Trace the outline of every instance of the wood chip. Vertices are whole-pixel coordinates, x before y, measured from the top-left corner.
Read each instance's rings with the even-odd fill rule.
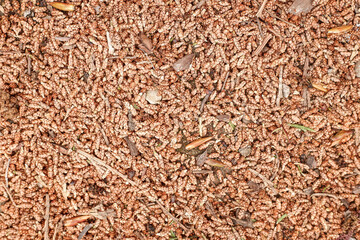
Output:
[[[128,113],[128,125],[129,131],[135,131],[136,126],[134,121],[133,120],[131,110],[129,110]]]
[[[139,36],[139,38],[141,42],[142,43],[138,45],[139,49],[143,51],[147,54],[151,54],[153,51],[153,47],[152,42],[144,33],[140,33]]]

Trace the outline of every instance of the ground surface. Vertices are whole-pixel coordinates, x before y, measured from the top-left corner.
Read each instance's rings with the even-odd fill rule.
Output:
[[[0,143],[1,158],[0,239],[77,239],[85,228],[83,239],[348,239],[352,236],[359,239],[360,172],[359,141],[360,88],[354,64],[359,61],[359,7],[354,0],[315,0],[309,13],[296,16],[289,12],[292,1],[268,0],[257,19],[261,1],[155,1],[74,1],[75,12],[61,12],[43,1],[2,0],[1,4],[0,65],[1,112]],[[214,138],[198,148],[187,150],[185,145],[199,138],[209,136]],[[339,29],[328,35],[328,30],[340,26],[353,26]],[[185,61],[172,65],[179,59],[190,54]]]

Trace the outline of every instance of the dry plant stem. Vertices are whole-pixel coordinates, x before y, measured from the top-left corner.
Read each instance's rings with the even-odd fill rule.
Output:
[[[205,96],[201,103],[200,108],[200,112],[202,113],[204,109],[204,107],[210,96],[212,92],[213,91],[208,91],[208,92]]]
[[[230,73],[228,70],[226,77],[225,76],[225,80],[220,91],[221,93],[223,91],[227,82],[227,80],[229,76],[229,72]]]
[[[263,39],[263,33],[261,25],[259,18],[260,17],[256,17],[257,24],[259,29],[260,35]]]
[[[193,170],[193,172],[192,170],[193,174],[206,174],[213,173],[213,171],[211,170]]]
[[[98,123],[99,127],[104,139],[106,145],[109,146],[110,144],[110,143],[106,134],[103,128],[100,123],[99,121]]]
[[[160,207],[165,214],[175,222],[187,233],[190,230],[182,224],[179,220],[179,219],[172,215],[159,201],[160,200],[155,199],[157,200],[155,200],[156,202]]]
[[[264,0],[259,9],[256,15],[256,17],[260,18],[262,15],[262,13],[268,0]]]
[[[55,227],[55,228],[52,240],[56,240],[56,237],[59,226],[59,223],[57,223]]]
[[[252,169],[249,169],[249,171],[253,173],[255,175],[261,178],[265,184],[266,185],[271,189],[274,195],[278,194],[278,192],[274,187],[273,183],[264,176],[258,172]]]
[[[81,150],[77,150],[78,153],[89,160],[93,165],[94,163],[103,167],[104,167],[114,174],[115,174],[121,177],[124,181],[129,183],[134,186],[138,185],[133,181],[127,178],[127,176],[126,176],[115,169],[111,167],[96,157],[93,156]]]
[[[282,97],[282,93],[283,89],[282,85],[283,75],[283,66],[281,66],[280,69],[279,81],[278,94],[276,101],[276,104],[279,108],[280,104],[280,101]]]
[[[49,221],[50,215],[49,217],[50,209],[50,201],[49,194],[47,194],[46,197],[46,207],[45,218],[44,235],[44,240],[49,240]]]
[[[93,226],[93,224],[87,224],[79,235],[78,240],[81,240],[85,235]]]
[[[4,183],[2,183],[3,186],[11,201],[16,208],[18,208],[18,207],[14,201],[11,194],[10,193],[10,192],[7,187],[6,187]]]
[[[261,53],[261,52],[266,45],[271,39],[273,36],[271,34],[267,34],[261,43],[254,52],[253,55],[254,56],[255,56]]]
[[[311,197],[322,196],[331,197],[337,199],[339,199],[336,195],[327,193],[315,193],[311,195]]]
[[[11,159],[10,157],[7,162],[5,173],[5,178],[6,186],[8,189],[9,184],[8,183],[8,172]],[[7,158],[7,155],[6,156]]]

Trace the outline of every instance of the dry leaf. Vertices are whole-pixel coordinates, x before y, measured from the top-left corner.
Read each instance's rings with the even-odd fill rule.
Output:
[[[312,7],[312,0],[295,0],[291,6],[290,5],[289,11],[291,14],[300,15],[302,13],[307,13],[311,11]]]
[[[133,156],[137,156],[139,153],[139,152],[136,146],[128,137],[124,137],[125,140],[130,150],[130,154]]]
[[[282,84],[282,94],[284,98],[288,98],[290,94],[290,87],[288,85],[284,84]]]
[[[140,50],[141,50],[148,54],[151,54],[153,49],[152,41],[143,33],[140,33],[139,36],[139,38],[141,42],[142,43],[138,46]]]
[[[360,194],[360,185],[356,185],[353,190],[353,193],[356,194]]]
[[[243,156],[246,157],[250,155],[252,150],[251,146],[247,146],[239,149],[239,153]]]
[[[342,26],[333,28],[329,30],[328,29],[328,34],[340,34],[348,32],[353,28],[353,25],[344,25]]]
[[[331,145],[332,146],[334,146],[342,143],[348,140],[352,136],[353,132],[352,130],[342,130],[336,134],[332,139],[333,141]]]
[[[196,165],[200,166],[204,165],[205,161],[206,163],[207,157],[207,150],[205,150],[202,154],[198,155],[196,159]]]
[[[216,118],[220,121],[225,122],[229,122],[230,120],[230,116],[228,115],[217,115]]]
[[[75,5],[67,3],[57,2],[52,2],[48,4],[55,8],[59,10],[66,11],[74,11],[75,9]]]
[[[247,181],[249,182],[247,183],[250,188],[255,191],[259,191],[260,190],[260,186],[256,183],[250,180],[251,181]]]
[[[65,227],[69,227],[77,225],[77,224],[85,221],[91,217],[90,215],[81,215],[83,216],[79,216],[64,220],[64,225]]]
[[[232,220],[235,225],[239,225],[246,228],[254,228],[253,223],[251,219],[242,220],[232,217],[231,218]]]
[[[146,96],[145,99],[151,104],[159,104],[162,98],[158,91],[159,90],[149,90],[146,92]]]
[[[194,56],[194,54],[190,54],[188,55],[187,55],[177,61],[173,64],[173,67],[177,72],[189,69],[190,66],[193,58]]]
[[[206,159],[205,163],[211,166],[216,167],[220,167],[218,168],[225,167],[225,166],[222,162],[215,159]]]
[[[306,164],[311,168],[309,169],[313,169],[317,167],[317,163],[314,156],[310,155],[308,155],[306,159]]]
[[[213,138],[211,135],[210,137],[206,137],[198,139],[186,145],[185,148],[186,150],[190,150],[199,146],[209,141]]]

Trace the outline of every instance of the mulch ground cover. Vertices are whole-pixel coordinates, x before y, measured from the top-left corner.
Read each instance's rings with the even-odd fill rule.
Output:
[[[360,3],[355,0],[200,0],[136,1],[102,0],[55,2],[40,0],[1,0],[0,9],[0,239],[254,239],[360,239],[360,56],[359,51]]]

